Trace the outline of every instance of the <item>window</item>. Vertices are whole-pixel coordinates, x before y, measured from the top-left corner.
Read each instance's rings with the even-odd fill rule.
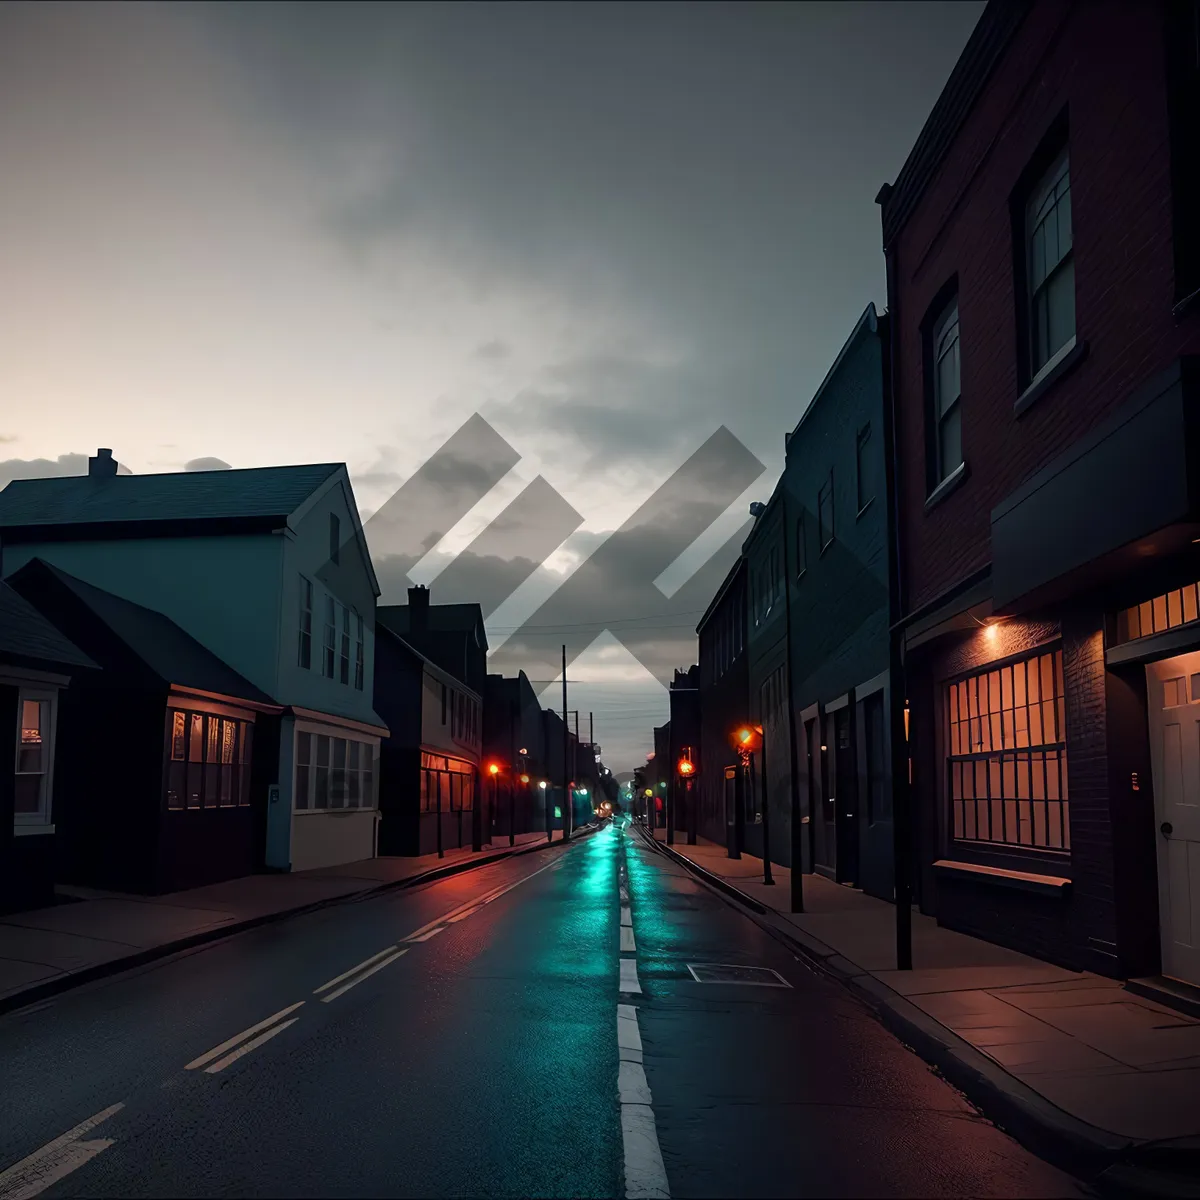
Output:
[[[949,832],[951,841],[1063,852],[1070,850],[1062,654],[1057,648],[949,684],[946,693],[946,717]]]
[[[364,644],[364,625],[363,616],[355,613],[356,627],[355,654],[355,680],[354,685],[357,690],[364,691],[365,675]]]
[[[422,769],[419,805],[422,812],[437,812],[472,811],[474,802],[475,765],[456,758],[422,752],[421,761]]]
[[[1200,585],[1192,583],[1121,611],[1117,614],[1115,643],[1121,644],[1197,621],[1200,617]]]
[[[329,524],[329,558],[335,564],[339,564],[340,544],[340,523],[337,515],[331,513]]]
[[[866,757],[867,779],[867,815],[869,824],[891,820],[891,790],[889,784],[889,767],[886,750],[887,746],[884,697],[884,691],[877,691],[868,695],[863,702],[863,723]]]
[[[296,763],[294,809],[299,810],[374,809],[376,804],[375,785],[378,750],[373,744],[352,738],[345,738],[299,730],[296,735]]]
[[[336,602],[332,596],[327,596],[325,606],[324,638],[323,655],[323,675],[332,680],[335,676],[335,665],[337,632],[336,623]]]
[[[932,389],[931,402],[931,476],[929,480],[930,491],[954,473],[963,463],[961,424],[960,342],[958,302],[956,295],[942,310],[933,324],[930,344]]]
[[[244,807],[250,804],[250,782],[253,726],[251,722],[212,714],[169,708],[166,714],[167,761],[166,802],[170,810]]]
[[[311,669],[313,605],[313,588],[311,582],[301,575],[299,593],[299,622],[298,661],[300,668]]]
[[[860,514],[874,497],[871,467],[871,459],[868,452],[871,430],[868,424],[858,431],[856,442],[856,482],[857,510]]]
[[[818,494],[818,517],[820,547],[822,554],[834,540],[834,512],[833,489],[833,475],[831,471],[826,482],[821,488]]]
[[[350,679],[350,663],[351,641],[350,624],[351,614],[349,608],[341,605],[342,627],[340,649],[340,683],[349,685]]]
[[[807,569],[805,523],[805,514],[802,508],[798,514],[796,526],[795,543],[795,550],[796,566],[795,571],[797,578],[803,575]]]
[[[51,814],[52,723],[53,699],[52,694],[21,689],[18,695],[18,727],[16,731],[17,745],[15,764],[14,824],[31,825],[50,824]]]
[[[1025,229],[1028,340],[1030,376],[1034,377],[1060,352],[1072,344],[1075,334],[1075,285],[1068,153],[1064,150],[1034,188],[1026,208]]]

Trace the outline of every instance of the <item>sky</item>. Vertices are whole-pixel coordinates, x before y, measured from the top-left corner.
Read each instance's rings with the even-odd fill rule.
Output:
[[[571,645],[571,707],[593,714],[605,760],[618,769],[643,761],[668,710],[661,679],[694,661],[697,611],[729,566],[751,499],[767,499],[782,465],[784,432],[793,428],[867,303],[885,308],[877,190],[896,176],[983,8],[982,3],[662,4],[21,4],[0,5],[0,487],[11,478],[81,473],[99,445],[136,473],[344,460],[377,559],[392,552],[368,519],[476,413],[516,451],[517,464],[410,569],[439,603],[438,575],[537,477],[578,517],[572,533],[488,616],[489,644],[519,662],[515,632],[526,622]],[[611,633],[579,646],[579,621],[535,619],[554,591],[723,425],[763,468],[672,566],[653,537],[628,546],[658,577],[666,601],[641,608],[639,566],[592,582],[590,618],[641,637],[634,654]]]

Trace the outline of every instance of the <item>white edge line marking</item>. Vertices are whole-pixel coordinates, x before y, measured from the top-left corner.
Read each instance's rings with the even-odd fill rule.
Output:
[[[408,946],[397,951],[360,974],[353,979],[322,998],[322,1003],[329,1003],[390,964],[394,961],[408,952]]]
[[[631,912],[627,904],[622,904],[620,914],[620,922],[622,926],[632,926],[632,919]]]
[[[670,1192],[658,1138],[650,1090],[641,1063],[641,1043],[636,1007],[619,1003],[617,1011],[618,1040],[623,1056],[618,1068],[618,1092],[620,1104],[625,1183],[626,1200],[669,1200]],[[624,1058],[624,1054],[637,1055],[637,1059]]]
[[[205,1068],[205,1073],[212,1074],[218,1073],[245,1055],[251,1052],[296,1022],[300,1018],[291,1018],[261,1034],[211,1065]]]
[[[478,911],[483,906],[482,904],[458,913],[447,919],[447,924],[456,923],[468,917]]]
[[[366,959],[342,974],[328,981],[314,990],[313,994],[318,995],[330,989],[369,965],[386,956],[398,947],[393,945]]]
[[[99,1153],[113,1144],[114,1139],[80,1140],[85,1134],[124,1108],[124,1103],[116,1103],[87,1119],[0,1173],[0,1196],[5,1200],[25,1200],[40,1193],[65,1176],[77,1169]]]
[[[426,942],[436,936],[445,929],[444,923],[439,925],[418,935],[412,936],[405,941],[416,943],[421,943]]]
[[[637,948],[634,938],[634,932],[631,926],[625,925],[620,926],[620,951],[624,953],[635,953]]]
[[[620,979],[619,990],[623,993],[640,994],[642,990],[638,979],[636,960],[630,958],[620,959]]]
[[[232,1037],[186,1065],[185,1070],[194,1070],[207,1064],[241,1042],[278,1021],[303,1005],[306,1001],[300,1001],[255,1024]]]

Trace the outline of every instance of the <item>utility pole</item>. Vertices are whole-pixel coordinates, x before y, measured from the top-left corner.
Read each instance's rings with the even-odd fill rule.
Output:
[[[569,773],[570,733],[568,722],[567,695],[567,663],[566,644],[562,645],[562,710],[563,732],[563,801],[562,810],[563,830],[562,841],[569,841],[570,781]]]
[[[790,536],[787,500],[787,462],[780,483],[781,520],[783,529],[783,554],[786,673],[785,678],[790,767],[790,799],[791,821],[790,837],[791,885],[791,912],[803,913],[803,863],[804,829],[800,808],[798,757],[796,739],[792,653],[790,586],[791,571],[788,547]]]
[[[575,740],[573,750],[572,773],[572,782],[579,783],[579,757],[578,753],[579,739],[579,712],[575,709]],[[573,822],[574,790],[572,790],[568,808],[570,825],[573,832]]]

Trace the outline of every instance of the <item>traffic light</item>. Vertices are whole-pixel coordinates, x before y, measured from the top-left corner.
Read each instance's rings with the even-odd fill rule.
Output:
[[[681,778],[691,778],[697,770],[693,759],[691,747],[685,747],[677,764],[677,771]]]
[[[762,741],[762,731],[760,726],[748,725],[737,728],[732,735],[732,739],[735,749],[745,753],[752,753],[760,749]]]

